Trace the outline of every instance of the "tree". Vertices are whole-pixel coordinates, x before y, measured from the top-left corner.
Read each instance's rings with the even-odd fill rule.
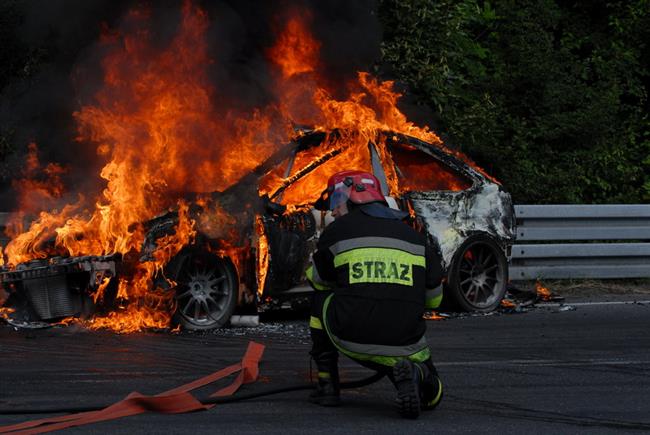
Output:
[[[647,108],[648,69],[648,49],[645,41],[650,40],[650,6],[647,0],[627,2],[577,1],[570,5],[552,0],[500,0],[492,3],[473,0],[431,2],[391,0],[381,2],[380,12],[384,26],[383,58],[400,80],[407,82],[427,105],[434,107],[440,118],[440,126],[455,144],[503,182],[518,203],[574,203],[639,202],[650,198],[650,150]]]

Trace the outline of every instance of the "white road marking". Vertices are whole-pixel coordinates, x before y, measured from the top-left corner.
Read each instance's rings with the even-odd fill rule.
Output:
[[[436,362],[435,366],[492,366],[507,365],[530,366],[587,366],[610,365],[649,365],[650,361],[638,360],[611,360],[599,359],[573,360],[532,360],[516,359],[514,360],[502,360],[480,361],[469,361],[465,362],[461,361],[449,362]]]
[[[650,300],[635,300],[631,301],[613,301],[591,302],[577,302],[555,303],[549,303],[543,302],[536,304],[537,307],[541,307],[572,306],[587,306],[610,305],[618,305],[635,304],[639,304],[643,305],[646,304],[650,304]]]

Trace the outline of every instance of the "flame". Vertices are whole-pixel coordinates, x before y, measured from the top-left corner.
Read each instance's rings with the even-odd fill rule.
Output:
[[[104,317],[95,317],[88,324],[91,329],[109,328],[124,333],[135,332],[150,328],[169,328],[171,319],[170,314],[175,310],[174,292],[161,289],[151,290],[152,284],[151,280],[155,273],[161,271],[170,259],[174,257],[183,247],[192,243],[196,233],[194,220],[189,217],[189,206],[183,202],[179,202],[179,221],[176,226],[174,234],[163,236],[157,240],[157,248],[154,252],[154,261],[138,264],[134,278],[129,281],[121,279],[118,286],[117,298],[125,301],[136,298],[136,303],[131,303],[124,307],[110,313]],[[175,287],[173,282],[169,281],[171,289]],[[101,286],[97,293],[101,290]]]
[[[540,281],[536,281],[535,285],[536,291],[538,298],[544,301],[548,301],[552,300],[552,294],[550,290],[544,286],[542,284]]]
[[[315,168],[310,173],[309,177],[298,178],[291,186],[282,193],[281,203],[287,205],[307,204],[312,203],[317,199],[325,186],[328,178],[343,167],[352,167],[363,170],[371,171],[370,153],[368,147],[367,140],[359,135],[351,134],[346,134],[342,137],[334,136],[328,137],[321,145],[296,156],[293,168],[303,168],[312,163]],[[280,179],[283,184],[300,175],[294,171],[288,179]]]
[[[208,198],[200,198],[196,203],[204,208],[197,217],[196,227],[200,228],[202,233],[213,239],[218,239],[235,240],[238,235],[237,231],[238,225],[238,221],[236,217],[229,213],[217,202],[215,202]]]
[[[504,308],[515,308],[516,306],[517,305],[510,300],[506,299],[502,299],[500,302],[500,305]]]
[[[120,333],[131,333],[141,331],[145,329],[164,329],[169,328],[170,324],[169,313],[173,312],[174,307],[169,304],[173,299],[166,295],[161,295],[151,291],[141,302],[131,303],[127,306],[111,312],[106,317],[96,317],[83,323],[91,329],[111,329]]]
[[[460,191],[467,189],[471,186],[471,181],[453,172],[433,158],[427,156],[423,156],[421,152],[417,152],[414,147],[406,145],[392,146],[391,153],[392,157],[400,171],[401,175],[399,181],[402,191],[424,191],[437,190]]]
[[[406,204],[408,211],[410,219],[415,220],[417,216],[415,211],[412,205],[411,201],[406,201]]]
[[[6,320],[4,321],[9,320],[9,315],[15,312],[15,309],[8,307],[0,307],[0,318]]]
[[[153,265],[160,270],[185,246],[192,244],[196,235],[195,222],[189,215],[189,205],[180,200],[178,210],[179,219],[176,226],[174,234],[161,237],[157,241],[157,248],[154,252],[154,260]]]
[[[315,72],[318,65],[318,52],[320,48],[320,43],[314,39],[307,29],[306,25],[306,21],[311,19],[311,15],[308,11],[294,11],[292,16],[288,19],[285,27],[278,37],[276,44],[268,52],[269,57],[279,66],[284,80],[300,74]],[[301,12],[303,15],[297,15]]]
[[[7,263],[14,266],[27,260],[55,255],[99,255],[138,252],[145,235],[141,223],[174,205],[174,190],[211,191],[224,189],[256,166],[273,151],[273,144],[283,142],[275,136],[269,137],[270,120],[258,113],[240,117],[229,113],[223,114],[213,102],[214,91],[208,79],[206,67],[210,62],[204,35],[208,25],[207,14],[185,1],[178,33],[167,49],[156,51],[147,27],[148,11],[135,9],[126,18],[137,30],[134,34],[104,33],[101,42],[108,54],[103,60],[104,84],[95,97],[96,104],[84,106],[73,114],[78,124],[78,140],[97,144],[98,157],[107,160],[99,175],[107,185],[95,199],[80,197],[78,202],[40,214],[28,231],[15,236],[5,250]],[[160,328],[169,326],[171,297],[151,288],[153,275],[185,245],[193,242],[194,224],[187,216],[187,207],[181,204],[181,218],[174,234],[159,240],[154,262],[139,264],[133,275],[119,280],[117,296],[125,305],[106,317],[93,319],[89,326],[129,332],[149,327]],[[39,166],[31,153],[26,166],[32,171]],[[108,284],[102,283],[94,296],[98,300]],[[216,138],[222,143],[217,147],[204,146]],[[55,244],[48,243],[55,236]]]
[[[22,171],[21,177],[12,181],[12,186],[19,194],[19,201],[18,208],[24,213],[32,213],[41,210],[44,205],[49,206],[53,206],[56,200],[63,195],[65,188],[61,177],[67,172],[65,168],[55,163],[49,163],[44,166],[40,163],[37,144],[33,142],[28,144],[28,151]]]
[[[427,311],[429,312],[425,312],[423,316],[425,320],[432,320],[436,321],[445,320],[445,317],[441,316],[435,311]]]
[[[79,319],[78,319],[74,317],[67,317],[63,319],[62,319],[57,322],[52,324],[54,326],[68,326],[72,324],[79,323]]]
[[[9,264],[13,265],[36,258],[46,258],[58,253],[52,246],[46,246],[45,242],[53,235],[52,228],[62,225],[71,210],[71,206],[66,206],[59,214],[56,210],[52,214],[40,211],[44,208],[54,208],[63,194],[64,188],[61,176],[67,171],[59,165],[52,163],[43,166],[40,162],[37,145],[31,142],[28,146],[28,151],[21,175],[21,177],[12,181],[12,186],[18,194],[18,206],[19,212],[12,214],[6,225],[5,233],[13,240],[4,250],[0,264],[3,265],[5,254]],[[25,217],[36,213],[38,217],[28,233],[24,233],[23,222]]]
[[[15,265],[32,259],[45,258],[55,255],[61,251],[47,243],[55,234],[56,229],[63,228],[69,215],[77,209],[77,205],[66,205],[59,213],[55,209],[51,212],[40,212],[38,216],[32,223],[28,231],[17,235],[9,242],[4,251],[8,265]]]
[[[96,305],[100,300],[102,300],[104,296],[104,293],[106,289],[110,283],[110,278],[106,277],[104,277],[102,281],[93,295],[93,301]]]
[[[463,188],[462,182],[410,160],[402,161],[387,144],[387,132],[407,134],[430,143],[471,163],[463,154],[446,149],[438,136],[427,127],[416,127],[396,106],[400,96],[391,81],[381,81],[362,71],[348,85],[348,96],[342,99],[320,70],[320,43],[309,33],[311,14],[298,8],[283,16],[277,39],[266,53],[272,70],[276,102],[243,114],[231,108],[214,87],[208,73],[211,63],[206,36],[209,25],[208,14],[188,0],[183,3],[178,31],[169,44],[161,49],[148,27],[150,13],[146,8],[134,9],[124,18],[130,33],[105,28],[101,35],[103,83],[91,102],[72,114],[77,124],[77,139],[84,144],[93,144],[103,167],[99,174],[104,190],[71,196],[62,187],[63,168],[53,164],[44,166],[39,163],[36,144],[30,146],[24,173],[15,186],[21,194],[19,221],[27,214],[39,214],[26,232],[17,223],[1,259],[12,268],[28,260],[53,256],[109,255],[137,256],[146,232],[142,223],[170,209],[177,208],[180,216],[174,233],[158,239],[152,262],[137,263],[132,272],[120,277],[117,286],[118,310],[82,323],[91,328],[109,328],[121,332],[133,332],[148,328],[169,328],[174,305],[173,290],[153,288],[153,279],[183,247],[195,243],[197,230],[218,241],[205,248],[230,259],[241,272],[255,243],[258,291],[262,296],[269,265],[268,242],[261,219],[252,208],[236,215],[208,196],[196,202],[204,210],[191,218],[188,204],[180,199],[185,192],[225,191],[295,136],[291,125],[307,125],[327,134],[321,144],[296,155],[291,173],[273,170],[262,180],[259,192],[287,206],[288,212],[303,210],[318,197],[330,175],[342,169],[372,170],[370,146],[374,146],[385,167],[390,194],[395,195],[417,187],[403,180],[393,169],[394,163],[430,184],[438,182]],[[96,283],[94,301],[101,301],[110,282],[107,277]],[[242,222],[254,221],[254,231],[241,231]],[[256,198],[239,198],[252,203]]]
[[[264,225],[261,217],[258,216],[255,223],[258,243],[257,244],[257,279],[258,295],[261,297],[263,293],[269,266],[269,252],[268,239],[265,233]]]

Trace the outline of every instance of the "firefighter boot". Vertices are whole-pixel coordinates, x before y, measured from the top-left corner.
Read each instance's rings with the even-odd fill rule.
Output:
[[[327,352],[314,357],[318,370],[318,383],[315,391],[310,394],[309,401],[323,406],[331,407],[340,405],[340,392],[338,370],[337,361],[339,355],[335,352]]]
[[[435,368],[430,360],[423,363],[417,363],[416,366],[421,372],[422,381],[420,384],[420,392],[421,410],[432,410],[436,408],[442,399],[443,393],[443,386]]]
[[[396,404],[399,414],[405,418],[415,419],[419,417],[421,405],[420,396],[420,384],[422,380],[421,370],[411,361],[407,359],[402,359],[397,362],[393,368],[393,380],[397,391]]]

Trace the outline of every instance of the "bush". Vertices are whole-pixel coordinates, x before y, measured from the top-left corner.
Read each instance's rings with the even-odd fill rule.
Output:
[[[632,203],[650,200],[650,134],[647,105],[648,73],[648,49],[646,41],[650,41],[650,2],[646,0],[609,2],[605,1],[575,1],[570,4],[553,0],[500,0],[492,3],[473,0],[414,1],[385,0],[380,3],[380,16],[384,25],[383,58],[398,80],[406,82],[422,101],[437,111],[439,127],[453,144],[467,153],[489,172],[502,181],[518,203]]]

